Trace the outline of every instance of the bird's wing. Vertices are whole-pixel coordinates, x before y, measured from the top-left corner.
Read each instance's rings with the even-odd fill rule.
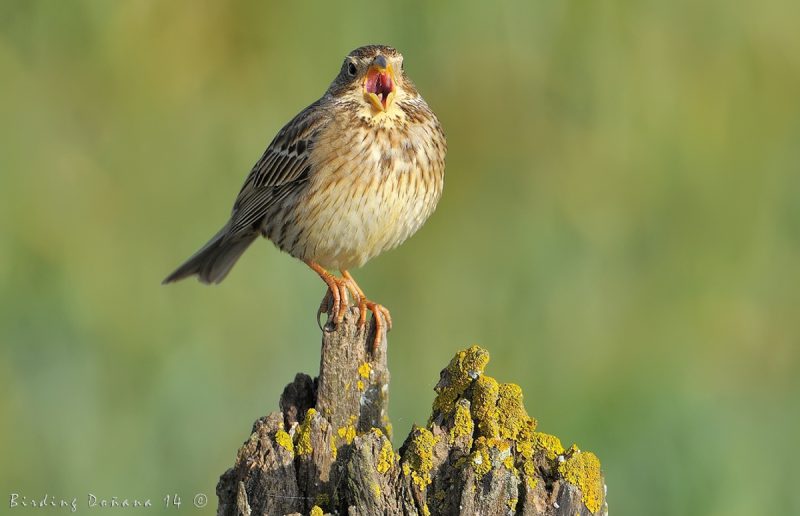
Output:
[[[237,198],[232,211],[229,235],[235,235],[259,229],[262,221],[269,208],[306,182],[311,171],[310,154],[324,119],[318,101],[301,112],[280,130],[249,174]]]

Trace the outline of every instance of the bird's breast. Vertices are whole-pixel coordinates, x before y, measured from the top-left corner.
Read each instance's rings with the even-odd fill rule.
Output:
[[[411,123],[407,121],[389,126],[350,125],[332,124],[322,132],[311,156],[312,171],[308,186],[294,204],[293,217],[296,227],[291,238],[283,240],[293,245],[279,247],[302,259],[311,259],[328,268],[346,269],[359,266],[378,254],[397,246],[418,230],[434,209],[442,192],[445,151],[443,137],[436,118],[426,123]]]

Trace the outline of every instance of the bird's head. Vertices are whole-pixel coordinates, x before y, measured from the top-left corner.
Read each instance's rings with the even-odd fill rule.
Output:
[[[397,101],[418,96],[417,90],[403,71],[403,55],[392,47],[380,45],[369,45],[353,50],[344,60],[339,74],[334,80],[328,91],[338,99],[354,103],[373,115],[390,112]]]

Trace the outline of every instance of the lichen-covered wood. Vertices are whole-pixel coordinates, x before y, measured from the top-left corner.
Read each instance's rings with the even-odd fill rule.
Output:
[[[607,514],[604,481],[597,456],[574,446],[565,449],[557,437],[537,431],[537,421],[526,413],[519,386],[501,383],[484,374],[490,355],[477,345],[459,352],[441,373],[428,425],[413,428],[398,452],[392,446],[387,412],[389,374],[386,362],[386,335],[373,353],[371,331],[357,330],[358,310],[353,307],[338,328],[324,331],[320,372],[316,379],[300,373],[285,389],[280,399],[280,410],[257,420],[247,441],[240,448],[234,466],[222,475],[217,487],[219,515],[345,514],[354,515],[448,515],[453,514],[570,516]]]

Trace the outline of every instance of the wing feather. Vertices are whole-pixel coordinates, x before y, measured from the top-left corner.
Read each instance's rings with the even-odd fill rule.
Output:
[[[323,110],[318,107],[321,101],[317,101],[301,112],[282,129],[269,145],[262,156],[256,163],[247,178],[235,202],[231,217],[230,235],[236,235],[258,229],[270,208],[291,193],[305,184],[311,171],[310,154],[324,121]]]

